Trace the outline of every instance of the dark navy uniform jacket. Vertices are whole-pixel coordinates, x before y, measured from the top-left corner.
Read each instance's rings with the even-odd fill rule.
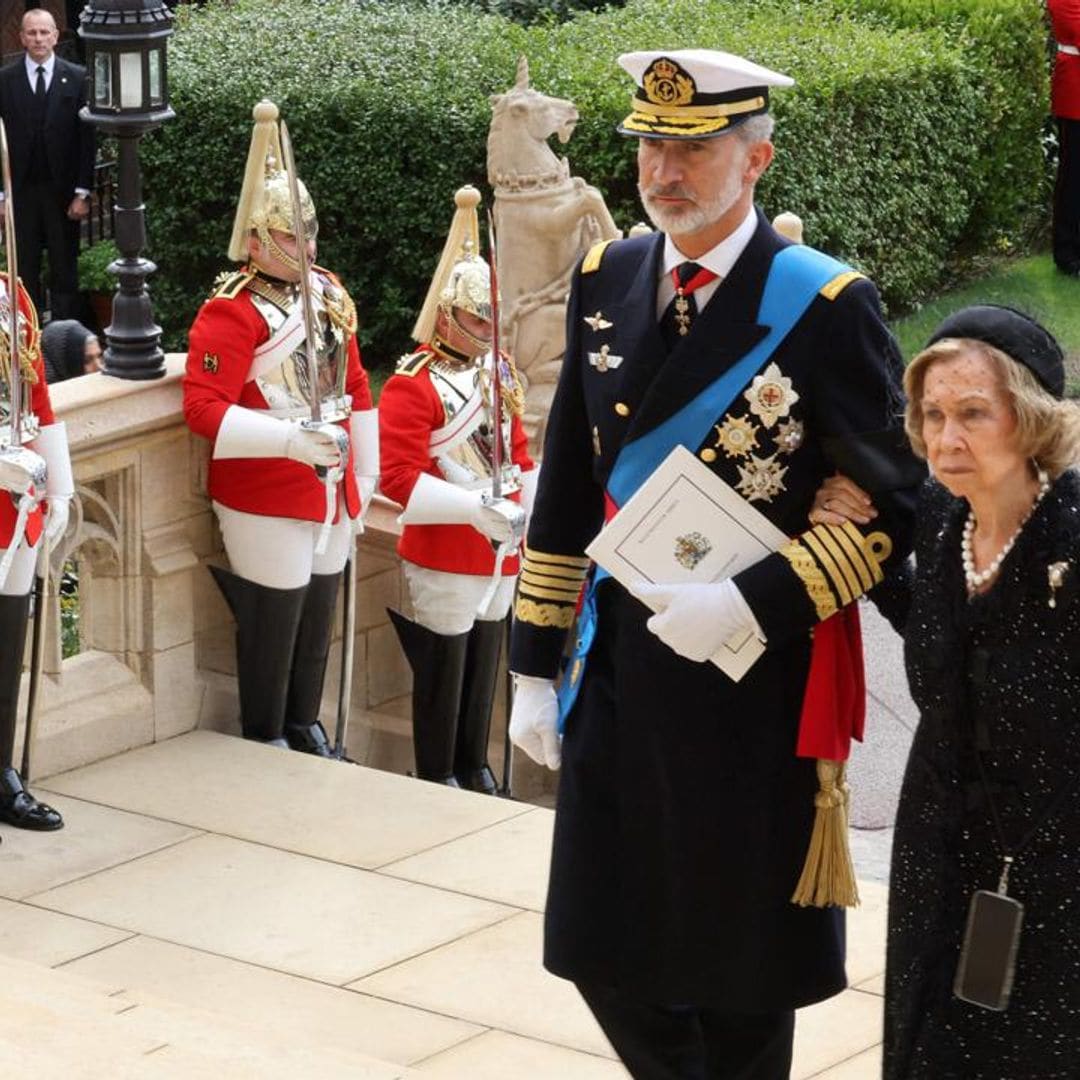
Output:
[[[688,447],[794,540],[735,579],[768,639],[767,652],[738,684],[711,665],[682,659],[645,629],[649,611],[610,578],[597,588],[598,629],[575,705],[567,718],[546,923],[545,963],[556,975],[613,986],[642,1000],[749,1012],[801,1006],[835,994],[844,986],[842,912],[798,907],[789,902],[807,853],[816,787],[815,762],[794,756],[813,626],[872,587],[910,548],[915,494],[923,473],[903,440],[899,350],[882,321],[876,291],[866,278],[848,271],[826,285],[778,348],[717,419],[705,442]],[[744,253],[669,356],[657,326],[656,298],[663,234],[618,241],[589,253],[575,275],[568,310],[566,358],[552,408],[515,614],[510,666],[520,674],[555,677],[588,563],[583,551],[604,523],[606,481],[622,444],[662,423],[755,345],[767,330],[754,322],[772,257],[787,244],[761,216]],[[872,493],[880,515],[867,529],[809,527],[808,514],[819,483],[840,468]]]

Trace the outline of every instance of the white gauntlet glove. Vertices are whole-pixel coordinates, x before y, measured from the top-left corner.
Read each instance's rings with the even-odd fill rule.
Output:
[[[700,662],[707,661],[730,640],[752,632],[764,640],[754,615],[734,583],[729,579],[716,583],[686,583],[667,585],[641,583],[631,589],[632,593],[655,612],[647,621],[647,628],[681,657]]]
[[[333,469],[341,467],[348,446],[347,436],[344,430],[332,424],[323,424],[316,426],[306,426],[294,422],[289,424],[290,430],[285,441],[285,455],[292,460],[315,467],[323,467]]]
[[[561,738],[557,730],[559,708],[553,681],[549,679],[514,674],[515,693],[509,724],[509,736],[512,742],[536,762],[553,770],[558,769],[561,763]]]
[[[45,460],[47,467],[46,491],[48,510],[45,525],[45,538],[51,549],[63,535],[69,521],[70,501],[74,493],[74,485],[65,425],[62,421],[41,428],[34,442],[35,449]]]
[[[286,457],[313,467],[340,468],[348,449],[348,436],[344,429],[330,423],[308,426],[306,422],[272,417],[264,411],[233,405],[227,409],[215,437],[213,455],[214,459]]]
[[[404,511],[399,519],[401,524],[467,524],[497,543],[505,543],[521,536],[524,525],[524,513],[518,504],[508,499],[491,500],[487,492],[480,490],[468,490],[427,473],[420,473]]]

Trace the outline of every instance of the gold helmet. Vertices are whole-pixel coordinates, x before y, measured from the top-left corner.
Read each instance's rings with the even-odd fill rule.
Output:
[[[440,260],[412,332],[415,341],[428,342],[434,333],[437,315],[440,310],[452,318],[452,309],[457,308],[490,322],[492,316],[490,269],[487,263],[479,254],[479,234],[477,208],[480,201],[480,192],[469,184],[455,192],[456,209]]]
[[[248,241],[253,230],[275,257],[297,269],[298,263],[279,248],[270,235],[272,230],[295,235],[295,229],[287,175],[283,168],[277,106],[266,99],[256,104],[253,110],[254,125],[241,193],[234,221],[228,254],[233,261],[244,262],[249,258]],[[311,240],[317,233],[317,218],[314,204],[303,182],[298,180],[304,236]]]

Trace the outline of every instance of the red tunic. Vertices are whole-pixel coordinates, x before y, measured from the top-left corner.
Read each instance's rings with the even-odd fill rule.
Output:
[[[256,348],[269,339],[269,327],[252,302],[252,294],[244,288],[233,298],[214,296],[203,304],[190,330],[188,359],[183,384],[184,415],[190,429],[213,442],[228,408],[234,404],[261,411],[269,408],[257,384],[249,378]],[[324,521],[326,500],[324,484],[311,466],[282,457],[265,458],[217,458],[210,461],[208,483],[210,498],[228,507],[249,513],[319,522]],[[373,408],[367,375],[362,366],[355,336],[349,337],[345,391],[351,395],[353,412]],[[348,468],[343,482],[347,514],[354,519],[360,511],[360,499],[353,471],[353,449],[350,444]]]
[[[446,424],[444,407],[425,366],[414,375],[396,374],[385,383],[379,402],[381,489],[383,494],[405,506],[420,474],[425,472],[440,479],[445,479],[429,448],[431,433]],[[397,549],[402,558],[420,566],[452,573],[489,576],[494,572],[494,550],[489,539],[467,524],[440,524],[436,525],[405,525]],[[519,417],[513,416],[511,423],[511,460],[525,472],[534,468],[528,453],[526,434]],[[520,566],[517,552],[505,558],[501,568],[504,576],[516,575]],[[519,492],[508,497],[520,502]]]
[[[55,422],[48,391],[40,347],[40,330],[36,310],[21,280],[18,284],[18,307],[30,330],[29,346],[32,365],[38,379],[30,387],[30,411],[37,417],[40,427],[49,426]],[[12,539],[17,518],[17,499],[8,494],[6,498],[0,496],[0,548],[6,549]],[[43,528],[43,515],[39,504],[30,514],[26,526],[26,540],[31,546],[37,542]],[[0,271],[0,277],[6,290],[7,274]],[[6,337],[8,329],[4,326],[3,331]]]
[[[1053,115],[1067,119],[1080,119],[1080,55],[1065,53],[1058,50],[1056,55],[1052,80],[1051,102]],[[1080,48],[1080,0],[1048,0],[1048,9],[1056,42],[1062,44]]]

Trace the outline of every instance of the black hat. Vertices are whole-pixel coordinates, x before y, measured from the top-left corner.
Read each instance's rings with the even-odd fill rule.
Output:
[[[1032,318],[1009,307],[982,303],[964,308],[947,317],[936,329],[928,342],[928,347],[945,338],[960,338],[977,340],[993,346],[1033,372],[1043,386],[1056,398],[1063,398],[1065,383],[1064,355],[1061,347],[1051,333]]]
[[[41,345],[47,383],[54,383],[84,374],[85,356],[85,347],[87,339],[96,335],[76,320],[53,320],[46,325],[42,333]]]

